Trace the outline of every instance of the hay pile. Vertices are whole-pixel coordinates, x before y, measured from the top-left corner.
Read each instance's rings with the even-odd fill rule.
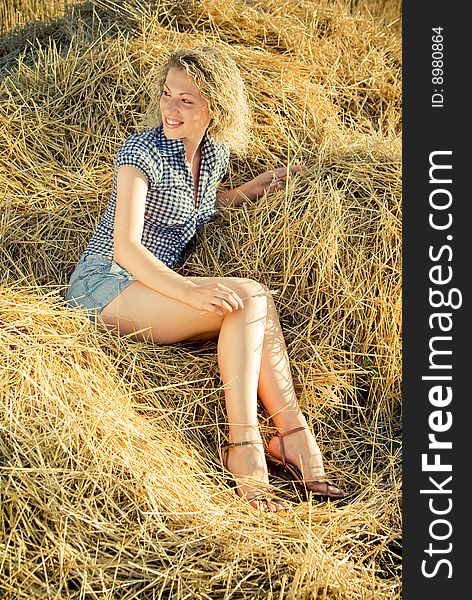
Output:
[[[401,597],[401,405],[401,78],[400,2],[329,0],[146,0],[34,3],[17,0],[3,5],[1,38],[0,163],[0,597],[7,599],[158,599],[392,599]],[[99,332],[86,318],[67,309],[63,298],[66,283],[109,198],[113,155],[126,135],[138,129],[154,67],[172,47],[217,42],[225,44],[237,60],[248,87],[255,124],[247,160],[233,159],[224,185],[232,187],[273,166],[299,161],[309,168],[285,190],[237,209],[223,209],[198,235],[198,243],[179,269],[182,274],[248,276],[278,290],[275,296],[287,342],[297,392],[323,452],[328,475],[351,493],[345,503],[320,503],[298,495],[290,481],[273,480],[294,508],[282,515],[259,514],[236,499],[219,464],[218,451],[226,433],[223,392],[218,374],[215,341],[200,345],[153,346]],[[266,437],[272,432],[264,412],[260,419]]]

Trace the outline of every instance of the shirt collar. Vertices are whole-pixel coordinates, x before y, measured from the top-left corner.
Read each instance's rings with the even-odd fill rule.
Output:
[[[166,137],[163,130],[163,125],[161,125],[155,129],[155,131],[157,138],[157,144],[160,151],[164,154],[168,155],[185,154],[185,149],[183,141],[181,139],[171,140]],[[206,132],[201,143],[202,156],[207,154],[207,152],[215,153],[215,143],[211,139]]]

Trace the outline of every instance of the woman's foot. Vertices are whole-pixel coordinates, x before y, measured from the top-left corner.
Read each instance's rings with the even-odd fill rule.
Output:
[[[278,512],[287,509],[288,505],[285,501],[273,497],[269,489],[268,471],[263,449],[262,442],[256,442],[247,444],[234,446],[230,444],[222,449],[222,460],[223,464],[233,475],[236,485],[236,492],[252,506],[257,509],[261,509],[267,512]]]
[[[311,491],[316,495],[334,498],[341,498],[345,496],[344,491],[334,485],[327,482],[321,454],[319,447],[313,435],[309,429],[305,427],[293,429],[286,431],[282,430],[280,434],[273,437],[269,442],[268,446],[269,454],[279,460],[297,467],[307,491]]]

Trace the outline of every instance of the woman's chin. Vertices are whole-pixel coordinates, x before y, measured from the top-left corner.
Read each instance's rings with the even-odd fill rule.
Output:
[[[174,128],[170,127],[165,124],[164,125],[163,130],[166,137],[170,139],[179,139],[183,137],[183,135],[181,131],[181,127]]]

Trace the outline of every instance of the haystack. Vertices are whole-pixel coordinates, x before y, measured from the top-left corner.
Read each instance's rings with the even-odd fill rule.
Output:
[[[308,0],[146,0],[34,3],[18,0],[2,6],[0,129],[0,595],[6,599],[270,599],[389,600],[401,597],[401,44],[400,1]],[[323,452],[327,474],[350,492],[346,502],[320,502],[299,492],[290,481],[277,477],[271,480],[292,506],[285,514],[259,514],[236,497],[219,462],[218,448],[226,440],[224,393],[217,368],[216,343],[158,346],[98,331],[86,317],[67,308],[64,297],[69,276],[105,208],[110,192],[114,154],[125,137],[140,128],[155,67],[172,48],[217,43],[225,45],[240,67],[248,89],[254,125],[246,159],[233,157],[223,187],[233,187],[274,166],[303,162],[309,168],[284,190],[237,208],[225,208],[201,231],[178,269],[181,274],[243,276],[259,280],[272,289],[283,326],[298,396]],[[261,426],[267,440],[274,430],[261,407]]]

